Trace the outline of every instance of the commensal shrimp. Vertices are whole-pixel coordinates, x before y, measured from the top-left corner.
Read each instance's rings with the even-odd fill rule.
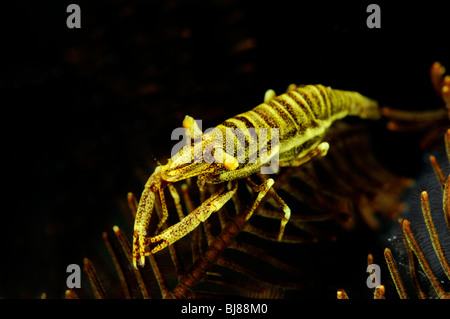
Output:
[[[376,119],[380,117],[378,103],[356,92],[336,90],[320,85],[312,85],[300,86],[290,85],[286,93],[276,96],[273,90],[267,90],[263,103],[251,110],[228,119],[211,131],[204,134],[192,117],[186,116],[183,122],[183,126],[190,136],[190,142],[169,159],[167,164],[157,166],[145,185],[136,213],[133,238],[133,263],[137,268],[137,260],[144,267],[146,255],[153,254],[173,243],[192,231],[213,213],[218,211],[237,192],[237,180],[244,179],[260,170],[264,173],[274,173],[266,166],[274,161],[278,166],[298,166],[308,161],[315,156],[325,156],[330,145],[322,140],[332,123],[347,116],[358,116],[364,119]],[[168,216],[163,189],[167,186],[175,200],[179,197],[172,183],[196,176],[198,185],[202,189],[206,183],[223,184],[221,188],[198,207],[182,219],[183,214],[179,211],[181,221],[170,227],[153,237],[147,237],[147,231],[157,194],[159,194],[162,206],[162,216],[157,229],[163,225]],[[290,209],[272,189],[274,179],[267,179],[259,187],[251,186],[258,194],[253,207],[257,206],[268,191],[278,203],[285,213],[281,223],[278,240],[282,240],[285,227],[290,217]],[[155,247],[146,252],[146,247],[153,244]],[[253,211],[250,211],[246,218],[250,218]]]

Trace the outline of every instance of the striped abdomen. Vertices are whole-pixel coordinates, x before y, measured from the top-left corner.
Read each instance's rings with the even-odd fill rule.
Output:
[[[365,118],[378,118],[378,106],[376,102],[355,92],[336,90],[320,85],[308,85],[291,90],[264,103],[249,111],[230,118],[217,127],[225,137],[227,128],[246,130],[254,127],[259,139],[259,128],[279,128],[279,161],[288,160],[300,156],[316,146],[321,142],[328,128],[335,120],[340,119],[348,115],[355,115]],[[237,134],[233,136],[235,147],[233,156],[237,155],[238,147],[245,147],[246,160],[253,156],[249,152],[249,143],[254,141],[250,135],[244,136]],[[270,133],[267,139],[270,148]]]

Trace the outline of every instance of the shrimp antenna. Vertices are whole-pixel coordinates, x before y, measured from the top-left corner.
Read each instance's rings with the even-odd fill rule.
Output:
[[[154,154],[150,152],[150,155],[152,158],[157,164],[158,165],[162,165],[159,161],[154,155]]]

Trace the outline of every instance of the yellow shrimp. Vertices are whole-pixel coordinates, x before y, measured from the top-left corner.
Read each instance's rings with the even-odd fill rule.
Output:
[[[365,119],[376,119],[380,117],[378,103],[356,92],[336,90],[320,85],[295,86],[291,85],[285,93],[277,97],[272,90],[267,91],[263,103],[251,110],[228,119],[204,135],[192,117],[186,116],[182,125],[190,134],[192,141],[169,159],[167,164],[158,166],[148,180],[139,202],[134,225],[133,244],[133,263],[136,268],[138,258],[141,266],[145,265],[145,255],[152,254],[175,242],[193,230],[213,213],[218,211],[237,191],[237,179],[243,179],[274,163],[280,166],[299,166],[317,155],[325,156],[330,145],[322,140],[333,122],[348,115],[358,116]],[[167,186],[176,201],[178,196],[172,184],[190,177],[197,177],[199,186],[203,187],[204,183],[225,184],[219,190],[179,222],[153,237],[147,237],[147,230],[157,194],[160,196],[163,213],[158,228],[164,223],[168,215],[163,190]],[[284,216],[281,222],[278,240],[282,240],[284,229],[290,217],[290,209],[279,196],[274,196],[284,211]],[[255,189],[259,194],[253,206],[256,207],[274,183],[273,179],[269,179]],[[157,245],[147,253],[144,249],[151,244]]]

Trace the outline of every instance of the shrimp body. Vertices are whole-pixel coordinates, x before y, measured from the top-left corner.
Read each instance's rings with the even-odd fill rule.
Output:
[[[286,93],[275,97],[268,97],[265,102],[251,110],[228,119],[216,127],[224,138],[222,147],[225,151],[230,142],[233,146],[234,152],[226,154],[234,158],[238,158],[239,150],[244,150],[245,154],[244,161],[239,161],[239,166],[235,169],[231,170],[224,168],[217,170],[212,174],[205,175],[205,181],[211,183],[220,183],[246,177],[258,171],[262,165],[266,165],[268,160],[261,161],[259,149],[252,153],[250,145],[257,145],[261,138],[259,133],[261,128],[265,129],[269,132],[273,129],[279,129],[279,148],[278,153],[280,164],[287,167],[294,160],[302,157],[309,153],[321,143],[328,129],[334,121],[341,119],[348,115],[358,116],[362,118],[378,119],[380,116],[377,102],[356,92],[336,90],[320,85],[308,85],[299,88],[291,86]],[[254,127],[255,135],[246,134],[245,139],[242,134],[229,133],[235,131],[245,132]],[[270,138],[264,145],[271,149]],[[208,140],[208,135],[204,139]]]
[[[267,165],[276,154],[280,166],[297,166],[303,164],[316,155],[326,155],[329,146],[323,139],[332,123],[347,116],[358,116],[364,119],[378,119],[380,115],[377,102],[356,92],[336,90],[320,85],[296,86],[292,84],[284,94],[277,96],[270,90],[266,94],[264,102],[251,110],[228,119],[208,133],[203,134],[193,119],[187,115],[182,125],[190,132],[193,143],[186,146],[170,159],[167,164],[158,166],[148,181],[141,197],[135,221],[133,247],[133,260],[136,266],[136,260],[140,254],[140,264],[144,264],[145,247],[153,243],[160,243],[149,253],[153,253],[173,243],[194,229],[214,212],[220,209],[235,193],[237,184],[233,183],[234,187],[223,188],[182,220],[154,237],[146,238],[146,232],[157,194],[159,193],[163,204],[163,216],[160,226],[167,216],[163,190],[165,186],[187,178],[197,176],[200,185],[207,183],[220,183],[231,182],[248,177]],[[284,229],[290,215],[290,210],[283,201],[278,199],[285,213],[285,217],[282,221],[279,238],[281,240]],[[266,182],[265,195],[274,181],[270,179]],[[205,158],[205,154],[210,154],[210,159]]]

